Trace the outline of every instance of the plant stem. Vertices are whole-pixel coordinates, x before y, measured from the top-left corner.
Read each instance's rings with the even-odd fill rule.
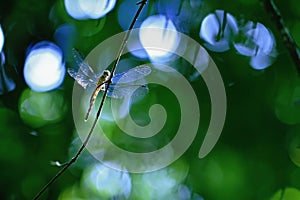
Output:
[[[260,0],[263,4],[266,11],[271,15],[271,19],[275,22],[276,25],[278,30],[279,30],[282,37],[285,45],[290,55],[293,60],[297,70],[300,76],[300,51],[295,41],[294,40],[285,24],[283,19],[278,9],[273,1],[274,0]]]
[[[54,182],[57,179],[74,163],[75,163],[79,156],[85,148],[88,143],[89,140],[99,119],[103,107],[108,91],[108,89],[111,83],[113,75],[120,60],[122,54],[126,46],[128,39],[137,19],[138,19],[139,16],[143,8],[147,2],[147,0],[141,0],[143,1],[137,3],[137,5],[140,5],[131,23],[129,28],[125,35],[121,45],[117,56],[111,71],[111,75],[109,78],[107,82],[107,87],[105,87],[105,89],[96,117],[90,130],[87,136],[87,137],[80,148],[72,159],[64,165],[64,167],[46,184],[37,194],[34,198],[34,200],[36,200],[44,193],[46,189],[50,187]]]

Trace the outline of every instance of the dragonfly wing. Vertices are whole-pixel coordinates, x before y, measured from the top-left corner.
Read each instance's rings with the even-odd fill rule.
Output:
[[[89,87],[93,85],[96,85],[96,82],[92,80],[88,77],[81,73],[79,73],[72,68],[68,68],[68,72],[71,77],[75,79],[78,84],[81,85],[85,90],[88,86]]]
[[[86,76],[91,78],[95,80],[96,81],[98,76],[96,75],[91,67],[87,62],[83,61],[83,62],[80,67],[79,72],[80,72]]]
[[[67,70],[70,76],[76,80],[76,75],[78,74],[77,71],[76,71],[72,68],[68,68]]]
[[[78,84],[79,84],[85,89],[90,86],[92,85],[96,85],[98,79],[92,68],[88,65],[88,63],[84,61],[80,53],[75,49],[73,49],[73,54],[77,65],[76,67],[68,68],[68,72],[70,75],[70,76],[74,78]]]
[[[90,65],[85,61],[84,62],[83,56],[79,53],[81,52],[77,51],[74,47],[72,50],[75,61],[77,65],[77,69],[79,73],[80,72],[89,77],[91,77],[95,79],[97,79],[97,76]]]
[[[148,89],[147,85],[143,84],[136,85],[122,84],[117,84],[119,85],[111,84],[108,90],[108,94],[106,94],[110,97],[118,99],[122,99],[130,96],[134,98],[135,97],[139,97],[143,96],[147,94],[149,89]]]
[[[151,68],[149,66],[143,65],[144,66],[139,66],[131,69],[126,72],[121,73],[113,76],[112,81],[114,83],[126,83],[133,82],[140,79],[144,78],[146,76],[151,73]]]
[[[111,86],[108,90],[107,96],[108,96],[112,98],[119,99],[123,99],[125,97],[124,92],[123,92],[117,88],[112,89]]]

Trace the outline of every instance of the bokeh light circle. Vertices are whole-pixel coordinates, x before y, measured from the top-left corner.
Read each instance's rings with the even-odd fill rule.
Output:
[[[48,92],[36,92],[28,88],[23,91],[21,96],[19,100],[19,110],[20,116],[23,121],[30,126],[34,128],[42,127],[42,126],[60,121],[63,117],[66,111],[66,103],[64,97],[60,91],[56,90]]]
[[[216,10],[215,12],[207,15],[203,20],[201,24],[199,35],[201,39],[205,40],[205,47],[212,51],[219,52],[223,52],[229,50],[231,41],[234,36],[234,35],[238,33],[238,28],[237,21],[231,14],[227,13],[223,10]]]
[[[113,9],[116,3],[116,0],[64,0],[64,4],[67,12],[69,15],[75,19],[79,20],[92,19],[98,19],[104,16]]]
[[[116,196],[123,196],[127,198],[129,197],[132,187],[131,178],[129,173],[127,172],[123,172],[117,171],[99,163],[90,167],[86,170],[85,171],[83,175],[83,185],[87,187],[90,191],[99,197],[105,198],[112,198]]]
[[[24,77],[27,84],[32,90],[39,92],[43,92],[47,91],[52,90],[60,86],[64,79],[66,68],[65,70],[65,65],[62,50],[58,46],[53,43],[46,41],[38,43],[32,47],[27,55],[25,62],[24,69],[23,74],[24,72]]]
[[[144,20],[141,26],[139,33],[139,38],[142,45],[146,51],[148,55],[151,60],[156,61],[164,60],[171,56],[170,52],[172,52],[176,50],[180,41],[180,38],[172,21],[163,15],[154,15],[156,16],[151,16]],[[150,50],[149,45],[153,47]]]
[[[0,51],[1,53],[4,43],[4,36],[3,31],[1,25],[0,26]]]
[[[275,39],[271,32],[264,25],[260,23],[248,22],[247,24],[240,28],[239,35],[239,41],[234,41],[233,46],[239,54],[250,57],[250,63],[251,67],[257,70],[262,70],[270,66],[273,62],[273,57],[275,57],[275,52],[276,44]]]

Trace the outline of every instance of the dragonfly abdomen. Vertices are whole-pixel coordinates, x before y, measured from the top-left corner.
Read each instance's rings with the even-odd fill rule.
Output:
[[[110,72],[108,70],[104,70],[102,75],[99,78],[97,84],[97,86],[90,100],[90,105],[87,112],[85,119],[86,120],[88,119],[91,109],[94,104],[98,94],[100,91],[100,90],[104,89],[106,81],[107,81],[110,75]]]
[[[98,86],[95,90],[90,100],[90,104],[86,115],[85,120],[87,120],[89,116],[91,109],[95,102],[97,96],[100,91],[104,86],[102,85],[100,86]]]

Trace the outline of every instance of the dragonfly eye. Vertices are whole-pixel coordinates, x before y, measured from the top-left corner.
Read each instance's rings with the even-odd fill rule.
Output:
[[[103,76],[108,77],[110,76],[110,71],[106,70],[103,71]]]

